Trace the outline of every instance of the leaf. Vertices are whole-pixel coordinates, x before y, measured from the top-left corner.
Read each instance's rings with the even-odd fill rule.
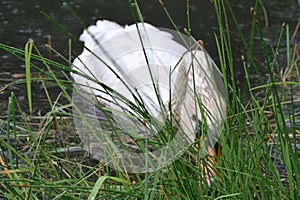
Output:
[[[107,176],[102,176],[100,177],[99,177],[92,190],[88,198],[88,200],[94,200],[96,197],[102,185],[106,179],[110,179],[117,182],[125,184],[129,184],[129,182],[128,181],[117,177]]]
[[[27,93],[29,108],[30,114],[32,111],[32,100],[31,87],[31,83],[30,66],[30,61],[32,52],[33,44],[33,40],[30,40],[26,43],[25,48],[25,69],[26,79],[27,89]]]
[[[99,177],[92,190],[88,198],[88,200],[94,200],[98,193],[101,187],[105,180],[109,178],[109,176],[102,176],[100,177]]]

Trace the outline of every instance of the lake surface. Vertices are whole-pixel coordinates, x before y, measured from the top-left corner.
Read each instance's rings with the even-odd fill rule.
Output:
[[[51,36],[53,48],[60,52],[63,56],[67,56],[68,37],[61,31],[41,13],[44,12],[61,25],[74,36],[78,37],[82,31],[83,27],[62,2],[57,0],[49,1],[27,0],[2,0],[0,3],[0,42],[6,44],[23,49],[25,44],[29,39],[33,39],[43,55],[48,55],[45,46],[48,36]],[[109,19],[117,22],[123,25],[132,23],[133,21],[128,2],[123,0],[73,0],[68,2],[73,9],[86,25],[94,24],[97,19]],[[214,33],[218,33],[218,27],[214,9],[212,4],[208,1],[190,0],[190,11],[192,33],[195,38],[203,40],[208,51],[218,64],[218,57],[215,42]],[[283,1],[269,1],[264,1],[268,19],[268,24],[263,29],[264,34],[267,45],[275,45],[280,31],[282,22],[289,24],[291,28],[294,28],[300,16],[300,8],[297,0]],[[0,90],[6,84],[19,78],[25,71],[23,62],[1,50],[0,51]],[[158,1],[140,1],[140,7],[146,21],[151,23],[158,27],[173,28]],[[251,20],[250,7],[254,6],[254,1],[244,1],[232,0],[232,6],[240,24],[242,30],[246,36],[250,34]],[[165,3],[167,8],[180,30],[187,27],[186,12],[186,1],[178,0],[166,0]],[[5,113],[7,105],[7,100],[13,90],[21,104],[27,104],[26,92],[24,84],[19,85],[11,86],[0,95],[0,113]],[[233,27],[231,34],[235,61],[236,77],[243,79],[242,66],[240,59],[241,53],[243,46],[236,31]],[[45,103],[45,97],[41,85],[34,85],[34,91],[33,98],[35,102]],[[73,45],[74,57],[81,52],[81,47]],[[262,22],[264,22],[263,11],[259,10],[258,15]],[[54,87],[50,92],[57,94],[58,92]],[[42,106],[35,106],[37,113]],[[284,54],[281,62],[285,62]],[[60,61],[55,56],[54,59]],[[284,53],[284,46],[282,49]]]

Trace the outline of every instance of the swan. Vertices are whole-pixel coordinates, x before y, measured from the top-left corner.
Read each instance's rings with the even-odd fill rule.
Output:
[[[79,39],[84,42],[84,50],[73,62],[71,75],[74,80],[77,91],[75,96],[77,107],[76,114],[80,109],[84,116],[90,119],[90,128],[80,120],[75,123],[80,133],[85,148],[97,159],[114,159],[114,168],[116,161],[118,166],[130,172],[142,172],[154,170],[175,159],[175,157],[182,154],[189,145],[195,145],[201,156],[206,156],[222,131],[226,108],[224,98],[222,94],[223,86],[213,61],[206,51],[199,44],[188,37],[174,31],[158,28],[148,23],[139,23],[123,26],[108,20],[100,20],[93,25],[84,30]],[[172,135],[163,145],[158,147],[152,142],[162,132]],[[199,136],[204,141],[197,145],[193,144]],[[145,169],[145,160],[150,162]],[[206,129],[207,133],[198,135]],[[87,103],[87,99],[91,100],[91,104]],[[141,150],[141,144],[145,149]],[[80,95],[81,101],[77,100]],[[95,118],[99,120],[91,120]]]

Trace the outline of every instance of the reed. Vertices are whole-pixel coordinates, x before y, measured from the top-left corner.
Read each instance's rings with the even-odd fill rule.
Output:
[[[219,71],[222,76],[225,87],[227,114],[223,132],[218,141],[221,147],[221,157],[208,157],[199,159],[203,165],[209,165],[208,158],[218,160],[215,168],[216,176],[211,186],[203,180],[203,173],[195,160],[196,151],[192,146],[181,156],[165,168],[146,173],[134,174],[111,169],[106,163],[94,160],[89,153],[85,151],[76,131],[73,119],[82,115],[74,116],[72,109],[74,103],[72,98],[73,84],[69,74],[76,73],[93,80],[93,78],[71,68],[70,59],[63,56],[49,45],[51,52],[62,59],[65,64],[49,59],[42,55],[33,42],[27,43],[24,51],[1,43],[0,48],[26,63],[26,78],[7,84],[11,86],[27,85],[29,110],[19,105],[18,98],[11,92],[6,113],[0,116],[0,198],[7,199],[271,199],[299,199],[300,177],[299,153],[300,117],[300,79],[299,66],[300,58],[297,44],[291,42],[291,36],[299,31],[291,32],[292,27],[286,24],[282,25],[276,46],[270,48],[265,42],[257,12],[263,9],[263,15],[268,16],[260,0],[256,0],[251,12],[252,16],[252,28],[250,33],[243,33],[229,1],[213,0],[212,5],[215,9],[219,30],[214,33],[220,62]],[[32,110],[35,101],[31,99],[31,86],[37,84],[41,85],[49,103],[49,109],[44,115],[33,115]],[[236,67],[233,61],[232,31],[237,32],[244,46],[241,58],[245,76],[244,80],[237,80],[235,73]],[[142,13],[138,11],[138,1],[129,1],[129,5],[136,20],[140,22]],[[78,44],[78,40],[46,14],[44,14],[57,28],[68,35],[72,42]],[[176,30],[176,23],[162,0],[157,3],[157,9],[163,9]],[[284,42],[285,48],[286,66],[281,66],[278,56],[279,50]],[[257,62],[253,50],[258,48],[262,53],[263,64]],[[190,27],[190,0],[186,0],[187,20]],[[55,98],[50,91],[54,88],[60,92]],[[69,5],[69,10],[75,18],[80,19]],[[267,69],[267,74],[261,74],[261,68]],[[136,111],[146,115],[141,109],[136,108]],[[192,28],[187,26],[187,33]],[[115,128],[112,122],[111,129]]]

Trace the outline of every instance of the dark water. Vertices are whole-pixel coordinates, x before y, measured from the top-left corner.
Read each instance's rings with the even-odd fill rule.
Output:
[[[68,37],[47,19],[40,11],[43,11],[61,25],[74,36],[79,37],[83,28],[71,13],[61,1],[54,0],[50,1],[28,0],[2,0],[0,3],[0,42],[6,44],[22,49],[29,38],[33,39],[40,50],[46,57],[47,53],[44,44],[50,34],[53,47],[64,56],[67,56]],[[133,22],[128,2],[123,0],[73,0],[68,2],[73,9],[86,25],[93,24],[98,19],[109,19],[124,25],[129,24]],[[214,9],[209,0],[206,1],[190,0],[190,13],[192,32],[193,36],[197,39],[202,39],[205,43],[206,47],[214,59],[218,64],[218,57],[215,43],[214,32],[218,33],[218,28]],[[294,28],[300,16],[299,6],[297,0],[283,1],[285,0],[275,1],[264,1],[268,19],[268,25],[263,29],[267,45],[275,44],[283,21],[287,23]],[[17,79],[17,77],[25,71],[23,62],[0,50],[0,90],[8,83]],[[149,22],[159,27],[173,28],[158,1],[140,1],[140,7],[144,16],[145,21]],[[244,1],[232,0],[232,6],[242,29],[245,35],[250,35],[251,20],[250,7],[254,5],[254,1]],[[187,27],[186,12],[186,1],[178,0],[166,0],[165,3],[167,8],[180,30]],[[0,94],[0,113],[6,112],[7,100],[13,90],[21,104],[26,104],[26,92],[24,84],[11,86]],[[232,28],[231,36],[234,53],[236,76],[243,79],[241,71],[241,65],[240,57],[243,46],[238,36],[236,29]],[[34,102],[45,103],[45,96],[40,83],[34,86]],[[74,45],[73,48],[75,56],[81,52],[81,47]],[[258,16],[264,23],[264,18],[262,10],[257,10]],[[58,94],[57,88],[52,88],[52,94]],[[54,59],[60,61],[55,56]],[[40,107],[36,105],[36,110]]]

